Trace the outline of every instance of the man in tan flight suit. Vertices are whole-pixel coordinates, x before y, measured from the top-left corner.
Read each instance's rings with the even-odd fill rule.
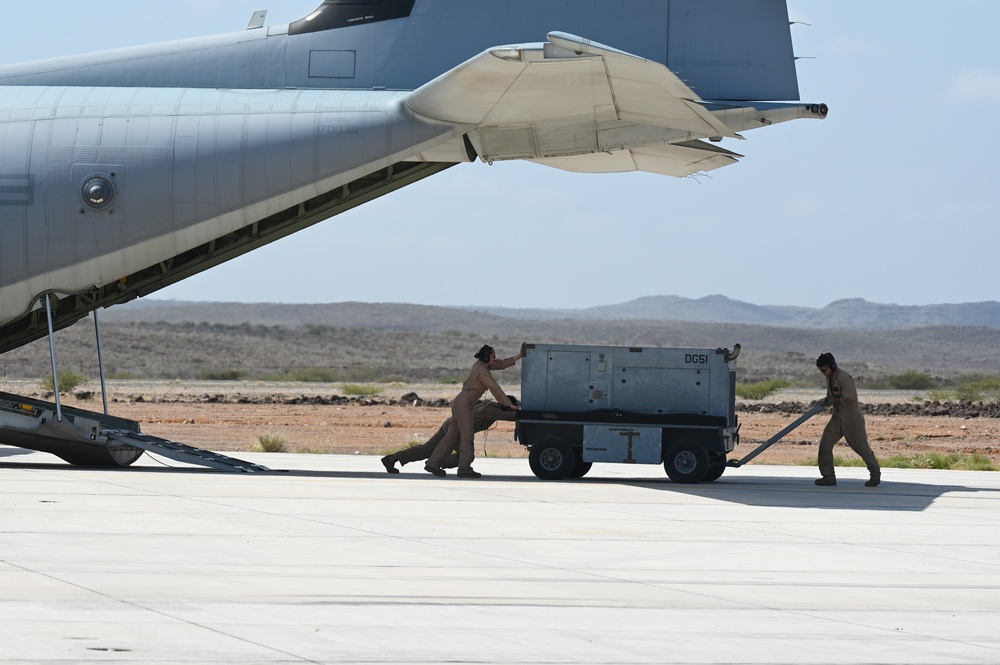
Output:
[[[491,370],[501,370],[512,366],[526,353],[523,342],[517,355],[500,360],[496,356],[495,351],[490,345],[483,345],[476,355],[476,361],[463,385],[462,390],[452,403],[452,410],[454,425],[438,445],[425,465],[425,470],[439,477],[444,477],[446,473],[440,464],[457,448],[459,452],[459,463],[457,473],[458,478],[481,478],[481,474],[475,471],[471,465],[475,456],[472,408],[488,389],[500,405],[517,410],[518,406],[512,404],[491,374]]]
[[[438,444],[445,436],[450,428],[454,426],[454,417],[449,417],[440,427],[434,435],[424,443],[415,445],[380,459],[389,474],[398,474],[400,470],[395,468],[396,461],[403,465],[410,462],[428,459]],[[488,430],[497,420],[515,421],[515,413],[512,409],[508,409],[493,401],[479,401],[472,409],[474,432]],[[454,468],[458,466],[459,460],[458,454],[454,453],[445,459],[441,466],[443,468]],[[513,405],[519,404],[514,396],[507,396]]]
[[[870,479],[865,483],[865,487],[877,487],[880,483],[880,465],[868,442],[864,417],[859,404],[855,382],[849,374],[838,368],[833,355],[828,352],[820,355],[816,362],[817,366],[827,379],[827,395],[824,403],[833,406],[832,416],[822,435],[819,447],[818,464],[821,477],[814,482],[822,486],[833,486],[837,485],[835,473],[833,447],[843,437],[850,446],[864,461],[870,473]]]

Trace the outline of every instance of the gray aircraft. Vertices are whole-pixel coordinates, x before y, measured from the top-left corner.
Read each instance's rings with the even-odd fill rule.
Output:
[[[583,3],[548,0],[327,0],[307,17],[286,25],[264,27],[262,12],[254,14],[246,31],[0,67],[0,354],[47,335],[100,308],[134,299],[457,164],[519,159],[583,173],[642,171],[681,177],[733,164],[742,156],[717,144],[749,130],[797,118],[826,118],[827,105],[800,102],[785,0],[605,0]],[[34,447],[22,436],[5,438],[0,407],[0,443]],[[9,399],[12,409],[33,410],[28,402]]]

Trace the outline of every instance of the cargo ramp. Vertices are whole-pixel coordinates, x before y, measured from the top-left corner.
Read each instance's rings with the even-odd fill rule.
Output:
[[[70,407],[59,407],[55,404],[21,396],[0,392],[0,444],[51,453],[74,465],[93,467],[112,468],[128,467],[146,452],[181,462],[230,472],[255,473],[272,471],[268,467],[176,442],[142,433],[138,422],[101,413]]]

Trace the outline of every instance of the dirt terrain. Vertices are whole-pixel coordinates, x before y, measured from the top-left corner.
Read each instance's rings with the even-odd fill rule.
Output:
[[[217,451],[259,451],[261,435],[276,435],[283,439],[286,452],[381,455],[427,439],[450,414],[449,407],[380,404],[413,393],[428,401],[451,399],[456,387],[444,385],[394,385],[369,399],[359,397],[348,403],[312,404],[339,391],[330,385],[241,383],[125,382],[109,386],[111,414],[139,421],[143,432]],[[938,453],[984,454],[1000,465],[1000,418],[965,418],[945,416],[885,416],[869,414],[866,421],[873,449],[881,459],[899,454]],[[756,459],[754,463],[791,464],[814,462],[820,433],[829,416],[821,412]],[[796,418],[786,413],[758,413],[740,412],[742,442],[734,455],[742,457]],[[525,449],[513,439],[514,423],[500,422],[492,429],[476,436],[477,457],[526,457]],[[821,396],[819,392],[775,395],[764,402],[772,404],[790,399],[808,402]],[[913,400],[913,395],[878,392],[862,396],[862,401]],[[99,395],[86,400],[69,397],[63,403],[95,411],[102,409]],[[38,387],[0,383],[0,390],[30,396]],[[837,455],[855,457],[846,444],[838,445]],[[288,395],[300,403],[251,403],[255,401],[288,401]]]

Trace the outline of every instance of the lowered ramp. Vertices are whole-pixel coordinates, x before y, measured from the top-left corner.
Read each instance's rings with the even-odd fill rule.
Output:
[[[230,472],[255,473],[272,471],[267,467],[213,452],[141,433],[138,422],[104,414],[71,407],[61,407],[61,421],[55,404],[21,396],[0,392],[0,444],[50,453],[74,465],[107,468],[128,467],[146,452],[182,462]]]
[[[210,467],[218,470],[251,473],[272,471],[268,467],[227,456],[223,454],[204,450],[184,444],[136,432],[108,430],[107,435],[108,441],[124,446],[129,446],[181,462]]]

